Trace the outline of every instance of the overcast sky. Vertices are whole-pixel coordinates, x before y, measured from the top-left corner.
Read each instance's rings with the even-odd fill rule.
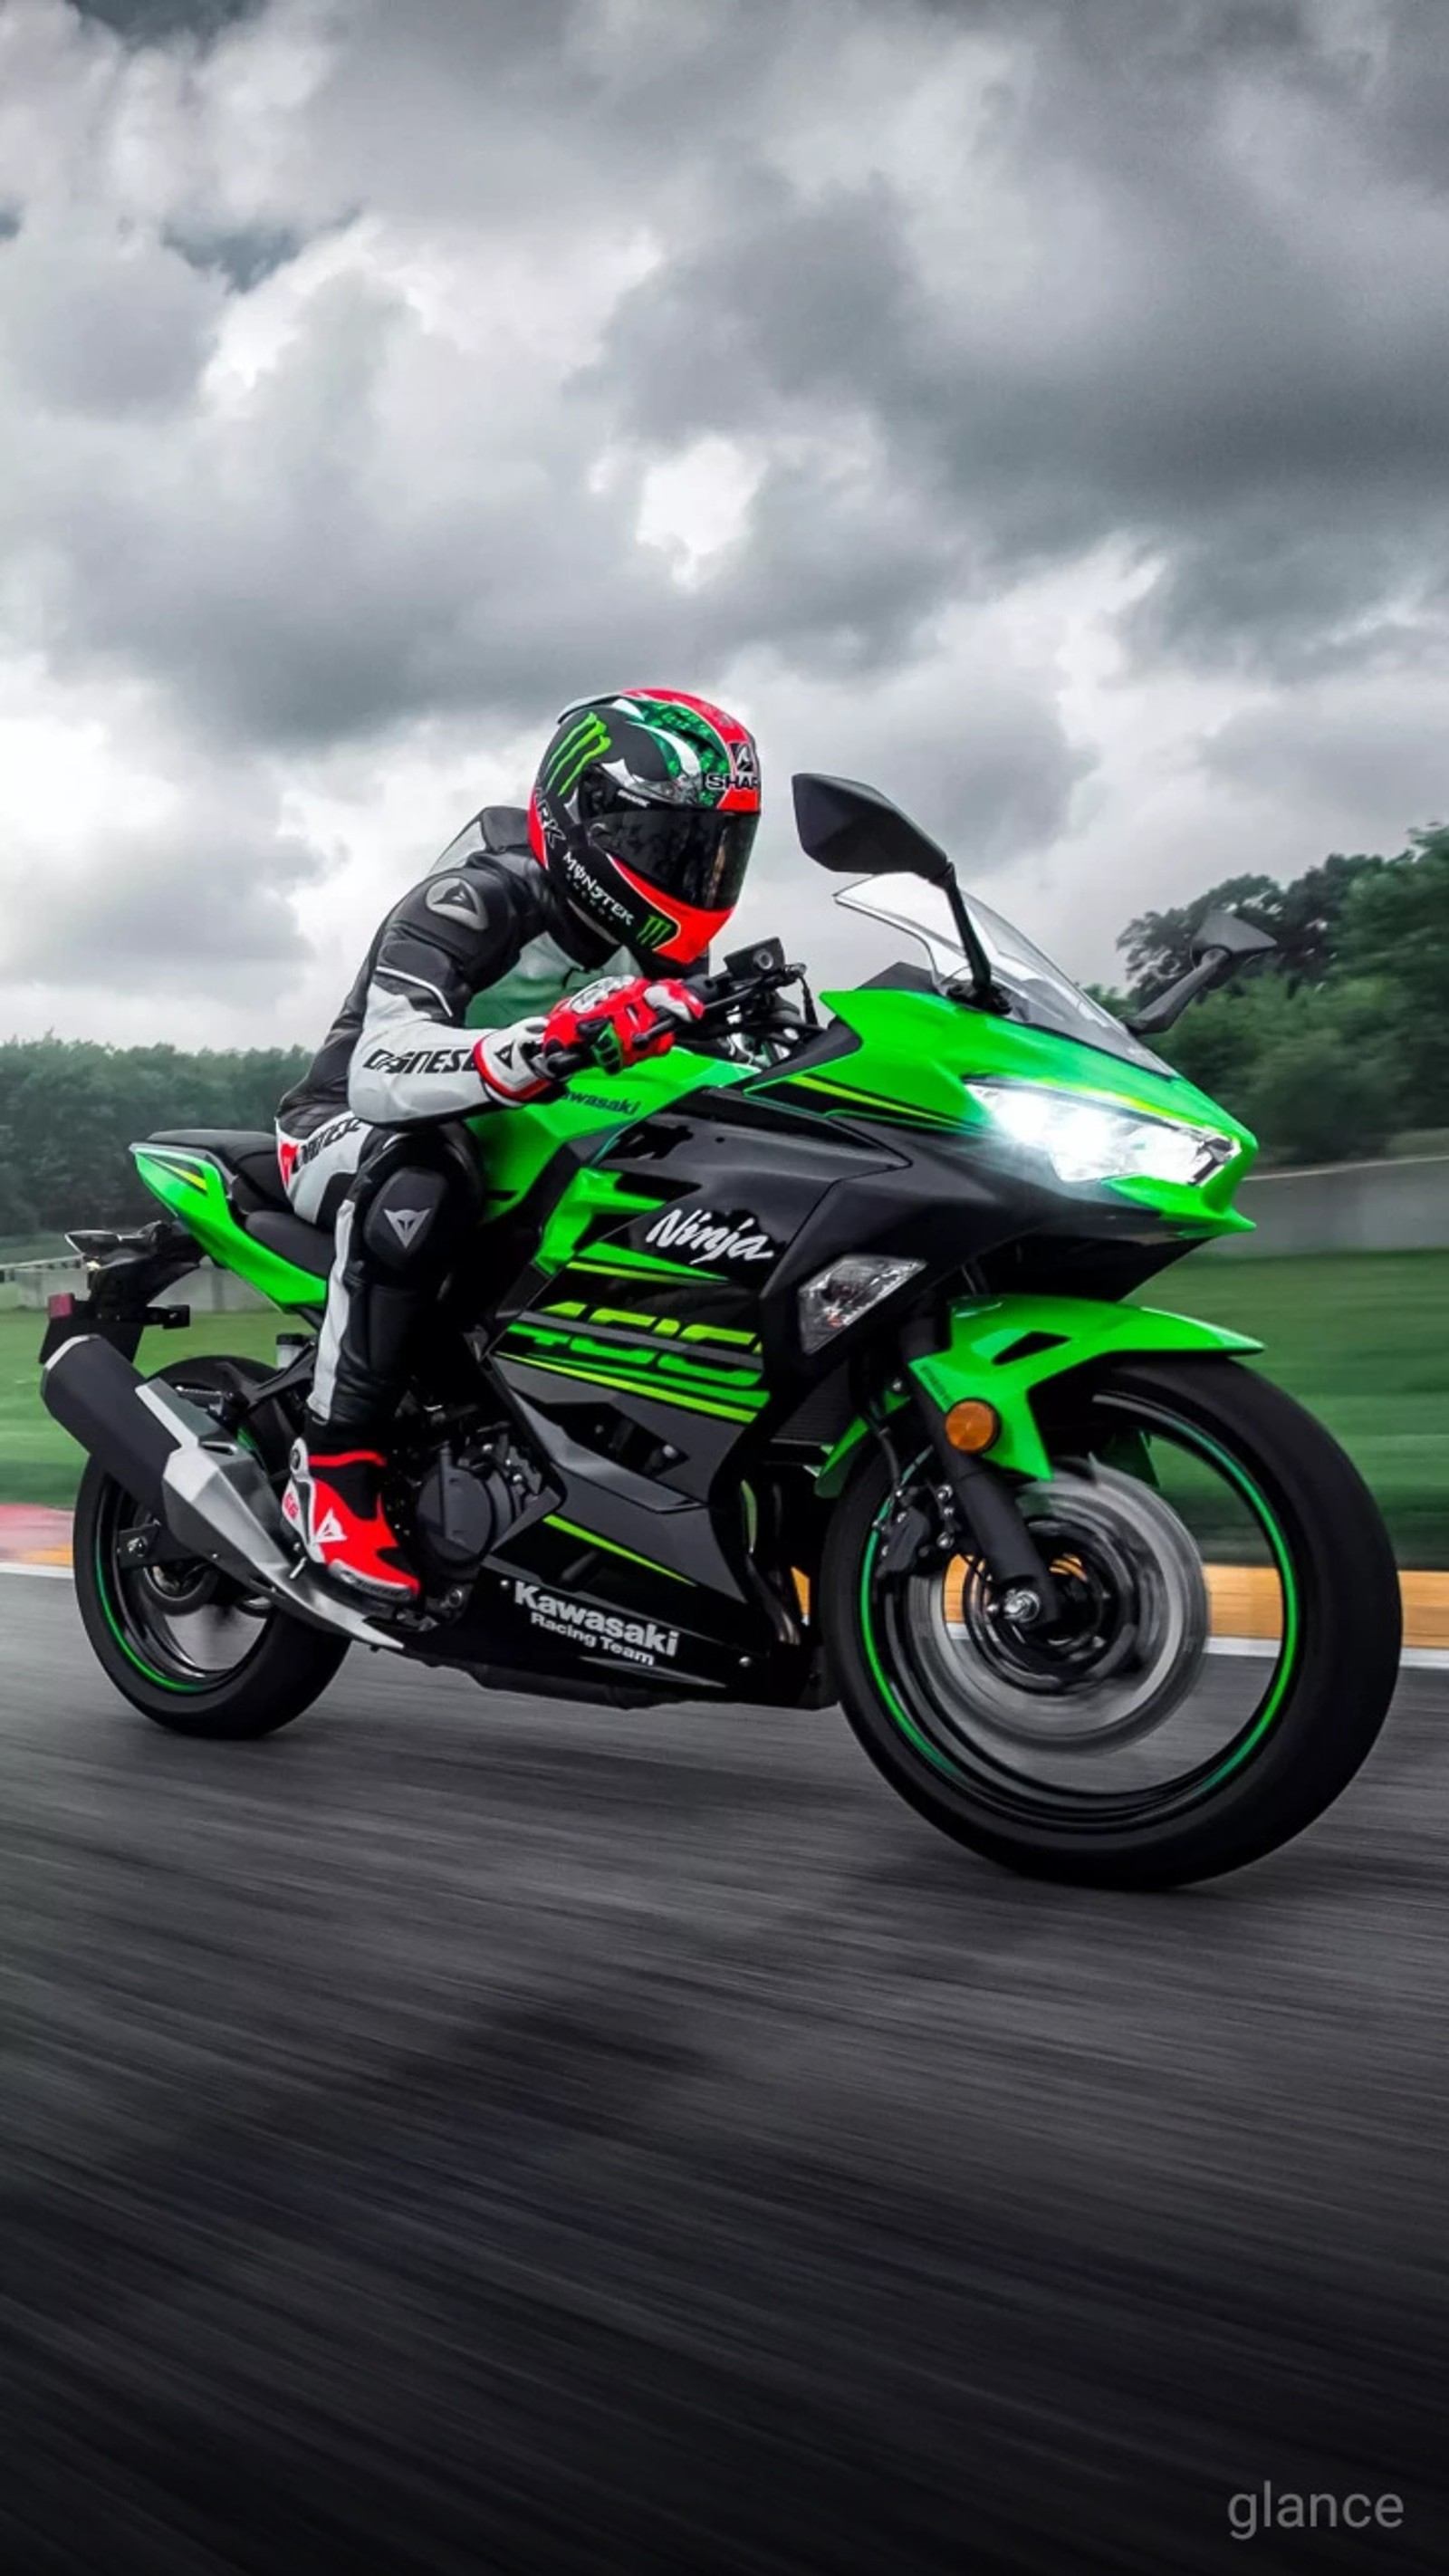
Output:
[[[676,682],[737,706],[761,737],[767,811],[744,928],[774,929],[832,973],[882,962],[869,926],[843,923],[791,838],[788,772],[814,765],[872,778],[956,850],[966,876],[1080,973],[1105,974],[1125,919],[1244,867],[1292,874],[1333,848],[1390,848],[1449,809],[1449,11],[1442,0],[188,0],[0,0],[0,1030],[229,1043],[319,1035],[384,906],[482,800],[521,796],[558,707],[592,688]]]

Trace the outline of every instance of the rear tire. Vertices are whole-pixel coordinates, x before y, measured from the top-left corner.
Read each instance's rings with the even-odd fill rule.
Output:
[[[1324,1813],[1358,1771],[1380,1731],[1396,1686],[1401,1636],[1400,1594],[1392,1549],[1372,1497],[1348,1459],[1320,1424],[1270,1382],[1225,1357],[1121,1363],[1072,1396],[1076,1442],[1086,1411],[1105,1414],[1113,1396],[1205,1434],[1252,1479],[1281,1537],[1295,1597],[1294,1644],[1280,1646],[1283,1685],[1258,1743],[1176,1806],[1126,1821],[1114,1818],[1011,1811],[988,1775],[929,1751],[884,1664],[872,1600],[873,1534],[892,1492],[890,1471],[878,1451],[864,1459],[833,1520],[822,1565],[822,1610],[846,1717],[872,1761],[900,1794],[939,1829],[983,1855],[1021,1872],[1089,1886],[1151,1890],[1238,1869],[1278,1848]]]
[[[201,1679],[154,1647],[128,1606],[127,1587],[138,1579],[116,1565],[114,1542],[117,1531],[135,1507],[122,1488],[91,1460],[81,1480],[74,1524],[75,1584],[81,1616],[90,1643],[106,1675],[134,1708],[172,1733],[213,1741],[257,1739],[274,1732],[304,1712],[331,1683],[348,1652],[348,1642],[274,1611],[263,1623],[258,1641],[232,1672]],[[204,1404],[235,1388],[239,1379],[261,1380],[269,1373],[250,1361],[197,1359],[174,1363],[156,1374]]]

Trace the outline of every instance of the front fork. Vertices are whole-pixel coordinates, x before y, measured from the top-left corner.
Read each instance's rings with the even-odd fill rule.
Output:
[[[900,1335],[901,1382],[908,1409],[925,1438],[938,1475],[936,1497],[944,1516],[967,1534],[996,1586],[1003,1614],[1015,1628],[1051,1631],[1060,1621],[1064,1610],[1059,1587],[1039,1551],[1007,1480],[983,1460],[952,1441],[947,1420],[915,1373],[912,1363],[930,1352],[939,1340],[928,1318],[916,1318]],[[919,1534],[901,1530],[896,1547],[888,1541],[881,1570],[894,1572],[893,1556],[918,1542]]]

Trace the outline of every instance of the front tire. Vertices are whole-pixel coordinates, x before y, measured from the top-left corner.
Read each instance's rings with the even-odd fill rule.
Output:
[[[92,1459],[85,1469],[77,1498],[73,1542],[77,1600],[88,1639],[107,1677],[134,1708],[170,1732],[213,1741],[258,1739],[274,1732],[304,1712],[333,1680],[348,1651],[348,1640],[302,1624],[265,1603],[248,1604],[239,1586],[208,1568],[162,1567],[151,1573],[127,1568],[122,1542],[146,1517],[140,1505]],[[244,1379],[263,1380],[268,1373],[249,1361],[196,1359],[173,1364],[157,1374],[201,1405],[214,1407]],[[211,1636],[233,1629],[234,1656],[215,1665],[204,1661],[190,1632],[204,1622]]]
[[[1064,1481],[1042,1493],[1101,1495],[1124,1527],[1118,1496],[1137,1494],[1136,1526],[1148,1536],[1172,1523],[1179,1557],[1183,1525],[1168,1501],[1101,1461],[1144,1455],[1149,1437],[1176,1443],[1187,1456],[1217,1462],[1263,1526],[1265,1566],[1276,1566],[1282,1601],[1281,1634],[1259,1653],[1258,1703],[1219,1752],[1134,1795],[1123,1788],[1124,1758],[1109,1795],[1081,1786],[1087,1754],[1110,1728],[1058,1738],[1056,1778],[1033,1782],[999,1712],[1015,1705],[1000,1675],[990,1675],[996,1703],[971,1675],[985,1718],[976,1732],[941,1683],[947,1656],[968,1633],[966,1611],[916,1653],[921,1591],[911,1594],[876,1569],[894,1496],[890,1471],[878,1451],[863,1461],[833,1520],[822,1567],[822,1609],[843,1704],[855,1734],[890,1784],[937,1827],[974,1850],[1018,1871],[1089,1886],[1154,1889],[1226,1873],[1278,1848],[1324,1813],[1357,1772],[1375,1741],[1395,1690],[1401,1635],[1400,1597],[1392,1550],[1372,1498],[1345,1454],[1314,1419],[1267,1380],[1224,1358],[1129,1362],[1055,1392],[1060,1415],[1045,1431]],[[1179,1651],[1210,1693],[1235,1673],[1223,1647],[1178,1616]],[[1121,1744],[1140,1743],[1169,1697],[1146,1672],[1135,1715],[1117,1725]],[[1181,1570],[1165,1545],[1158,1589],[1182,1593]],[[1061,1562],[1082,1571],[1068,1535]],[[1068,1714],[1074,1703],[1065,1689],[1055,1705]]]

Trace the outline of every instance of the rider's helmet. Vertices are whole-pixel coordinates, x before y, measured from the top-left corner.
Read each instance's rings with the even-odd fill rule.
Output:
[[[595,928],[635,954],[641,964],[696,962],[726,925],[738,899],[760,814],[760,772],[754,738],[743,724],[706,700],[674,690],[642,689],[582,702],[565,711],[541,761],[528,816],[531,846],[560,892]]]

